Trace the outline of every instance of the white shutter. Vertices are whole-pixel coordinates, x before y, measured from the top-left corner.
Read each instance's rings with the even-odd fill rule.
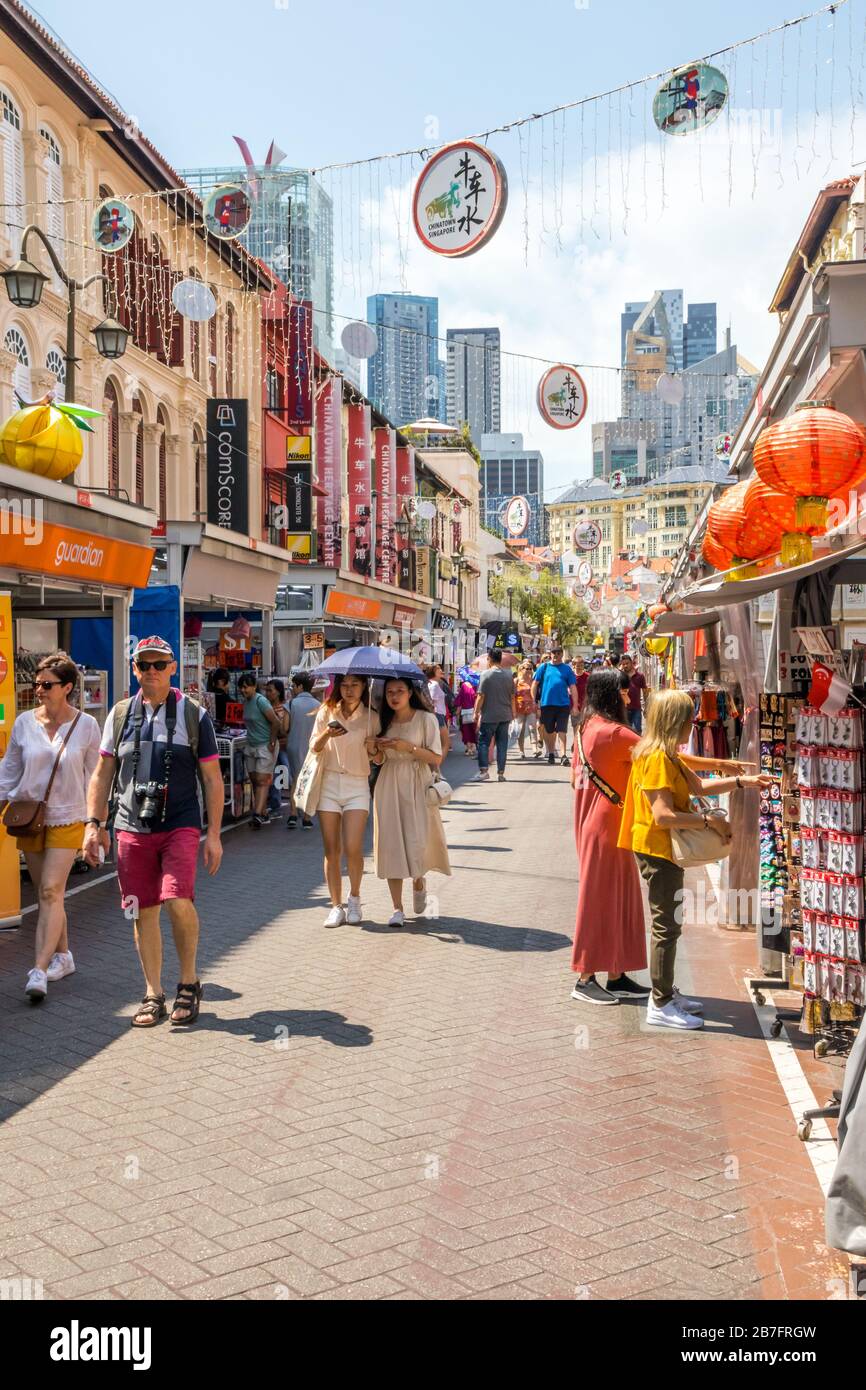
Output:
[[[27,400],[31,399],[30,359],[25,340],[21,332],[13,325],[7,331],[4,341],[4,348],[16,357],[16,366],[13,381],[14,389],[22,399]]]
[[[14,103],[5,91],[0,90],[0,128],[2,132],[4,176],[4,198],[7,206],[5,219],[10,227],[24,229],[24,167],[23,144],[20,127],[20,115]]]
[[[49,129],[41,128],[40,133],[48,144],[47,169],[47,197],[49,205],[46,210],[46,230],[58,253],[62,252],[62,241],[64,233],[64,210],[62,205],[64,194],[64,183],[61,151],[58,143]]]

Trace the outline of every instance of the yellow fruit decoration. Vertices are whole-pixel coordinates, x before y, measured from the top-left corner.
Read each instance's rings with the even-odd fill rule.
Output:
[[[658,656],[663,655],[667,649],[669,639],[662,637],[647,638],[645,643],[648,653]]]
[[[0,431],[0,447],[3,462],[21,470],[60,481],[73,472],[81,460],[83,452],[82,435],[73,418],[49,404],[27,405],[11,416]]]

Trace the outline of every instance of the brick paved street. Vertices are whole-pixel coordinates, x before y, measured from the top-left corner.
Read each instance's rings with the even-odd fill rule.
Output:
[[[319,834],[232,830],[218,880],[200,879],[205,993],[201,1022],[194,1030],[131,1031],[128,1020],[142,991],[129,925],[119,910],[116,881],[70,898],[71,936],[80,973],[52,987],[47,1004],[33,1009],[22,994],[33,926],[0,936],[0,1006],[3,1018],[0,1151],[0,1279],[20,1274],[43,1280],[45,1298],[533,1299],[828,1298],[829,1280],[845,1277],[845,1262],[822,1245],[822,1197],[742,982],[755,951],[747,934],[695,928],[683,945],[680,985],[706,997],[708,1026],[703,1034],[677,1035],[642,1028],[640,1008],[592,1009],[569,999],[575,868],[567,771],[511,760],[507,785],[463,784],[445,814],[455,876],[439,880],[439,920],[389,931],[386,885],[366,879],[366,925],[326,931]],[[453,754],[447,776],[457,783],[476,765]],[[165,987],[177,979],[170,945]]]

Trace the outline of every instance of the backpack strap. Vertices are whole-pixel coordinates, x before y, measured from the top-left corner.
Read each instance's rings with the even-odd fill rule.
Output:
[[[203,799],[205,795],[205,786],[198,758],[200,731],[200,723],[202,706],[188,696],[184,696],[184,714],[187,737],[190,750],[194,760],[198,780]]]

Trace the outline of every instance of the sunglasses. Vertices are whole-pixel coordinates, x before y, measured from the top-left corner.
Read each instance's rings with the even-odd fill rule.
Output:
[[[32,684],[32,689],[36,690],[43,689],[47,690],[62,685],[64,682],[56,681],[51,681],[35,680]]]
[[[152,661],[137,659],[134,663],[140,672],[146,672],[150,670],[155,670],[159,672],[164,672],[171,663],[170,661],[164,659],[160,659]]]

